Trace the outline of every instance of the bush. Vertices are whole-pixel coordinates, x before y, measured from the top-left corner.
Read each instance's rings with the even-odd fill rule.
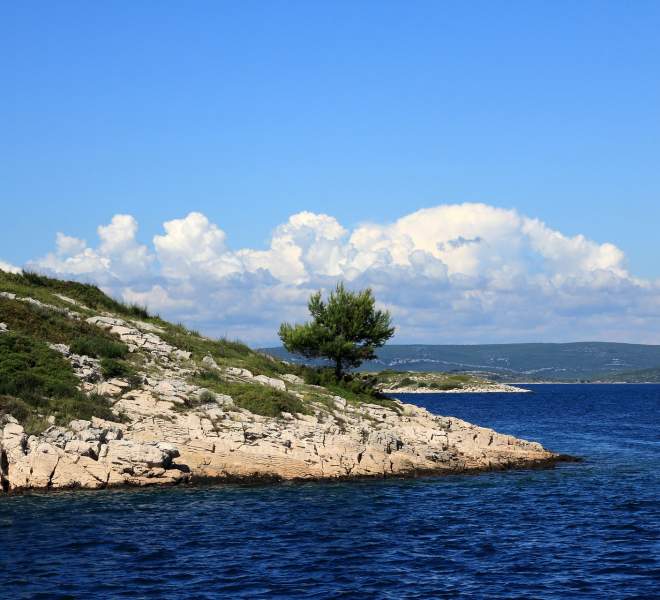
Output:
[[[112,358],[101,358],[101,371],[104,379],[110,379],[118,377],[128,378],[136,374],[130,363]]]
[[[76,393],[78,381],[66,359],[43,343],[12,332],[0,334],[0,394],[24,398],[37,399],[43,396],[62,397]]]
[[[70,364],[57,352],[51,349],[44,343],[13,332],[0,334],[0,413],[11,414],[25,425],[27,433],[36,433],[47,425],[44,416],[53,415],[58,423],[64,424],[73,419],[88,419],[94,416],[110,420],[117,420],[106,398],[94,394],[87,396],[78,390],[78,380],[73,373]]]
[[[63,343],[71,346],[74,352],[91,356],[124,357],[128,352],[128,347],[103,330],[82,320],[74,320],[67,317],[58,311],[0,297],[0,313],[2,317],[2,321],[8,324],[10,330],[23,334],[32,338],[53,343]]]
[[[453,382],[429,382],[428,387],[430,389],[438,390],[443,391],[451,390],[460,388],[463,386],[459,383]]]
[[[299,373],[307,384],[320,386],[325,388],[333,394],[338,395],[355,404],[365,403],[378,404],[399,411],[399,405],[394,401],[379,392],[376,388],[378,380],[377,374],[345,374],[340,380],[336,380],[334,370],[327,368],[315,368],[303,366],[299,369]]]
[[[109,358],[124,358],[128,353],[128,347],[124,343],[99,336],[86,335],[75,339],[71,344],[70,349],[72,353],[98,358],[102,357]]]
[[[280,416],[282,412],[297,413],[307,413],[306,407],[300,399],[287,392],[275,389],[265,385],[231,382],[227,381],[214,371],[204,371],[193,379],[195,384],[212,390],[216,393],[230,395],[236,405],[258,415],[273,417]]]
[[[411,378],[409,377],[405,377],[395,386],[398,387],[410,387],[408,386],[414,385],[415,381]]]

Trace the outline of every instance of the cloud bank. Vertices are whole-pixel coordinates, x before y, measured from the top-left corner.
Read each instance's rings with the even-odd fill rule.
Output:
[[[3,271],[11,273],[20,273],[22,269],[2,260],[0,260],[0,271]]]
[[[525,341],[603,340],[660,343],[660,283],[636,278],[627,271],[624,253],[613,244],[595,242],[580,235],[569,237],[517,212],[480,204],[453,204],[419,210],[389,224],[365,223],[349,231],[330,215],[307,212],[296,213],[273,231],[268,249],[232,249],[226,232],[198,211],[165,223],[150,247],[137,241],[138,223],[131,215],[115,215],[110,223],[98,227],[99,244],[92,247],[86,241],[58,232],[54,251],[29,263],[29,267],[52,275],[97,282],[109,292],[128,301],[139,302],[170,319],[179,320],[213,335],[227,335],[255,343],[274,343],[279,322],[305,320],[308,294],[318,289],[329,289],[341,278],[351,287],[372,287],[381,305],[391,310],[398,329],[397,342],[474,343]]]

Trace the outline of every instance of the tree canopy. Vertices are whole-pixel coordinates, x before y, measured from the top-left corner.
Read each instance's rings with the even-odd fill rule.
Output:
[[[342,378],[346,369],[358,367],[362,362],[376,357],[375,350],[385,344],[394,334],[395,329],[391,324],[391,317],[388,311],[376,310],[375,299],[371,289],[354,292],[347,290],[343,283],[339,283],[325,302],[320,291],[311,296],[307,306],[313,320],[304,324],[294,324],[284,323],[280,326],[279,335],[287,351],[309,358],[326,358],[333,362],[336,379]]]

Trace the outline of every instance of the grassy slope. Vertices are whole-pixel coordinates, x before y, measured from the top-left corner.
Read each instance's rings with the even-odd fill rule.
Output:
[[[93,415],[113,419],[109,403],[104,397],[80,393],[70,364],[57,352],[48,347],[47,343],[65,343],[76,353],[100,358],[104,377],[121,376],[139,381],[139,373],[144,367],[144,356],[140,353],[129,354],[127,346],[111,334],[83,320],[71,319],[61,312],[26,302],[0,297],[0,321],[8,325],[9,331],[0,336],[0,413],[10,413],[27,424],[30,430],[35,431],[45,426],[45,416],[54,415],[58,423],[65,423],[74,418],[88,418]],[[208,388],[211,392],[231,395],[236,404],[254,413],[269,416],[277,416],[284,412],[310,413],[313,407],[331,404],[328,393],[342,396],[354,404],[365,402],[396,406],[393,402],[374,393],[370,382],[359,377],[337,384],[321,371],[288,364],[252,350],[244,344],[224,339],[212,340],[181,325],[172,324],[148,313],[144,308],[122,303],[107,296],[97,286],[59,280],[33,274],[16,275],[0,271],[0,291],[16,294],[18,298],[28,297],[59,308],[75,310],[85,317],[105,312],[124,319],[147,322],[160,328],[159,336],[165,341],[192,354],[192,360],[199,366],[204,356],[211,356],[218,365],[245,368],[253,373],[275,377],[289,372],[302,376],[306,383],[289,387],[294,389],[285,392],[256,384],[239,383],[202,368],[192,379],[192,383]],[[325,391],[310,386],[326,386]],[[76,302],[75,306],[61,295]],[[190,407],[198,400],[191,398]]]

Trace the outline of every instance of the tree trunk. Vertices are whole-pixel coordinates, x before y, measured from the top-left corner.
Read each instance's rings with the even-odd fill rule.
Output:
[[[335,377],[337,381],[340,381],[342,377],[342,367],[341,360],[336,358],[335,363]]]

